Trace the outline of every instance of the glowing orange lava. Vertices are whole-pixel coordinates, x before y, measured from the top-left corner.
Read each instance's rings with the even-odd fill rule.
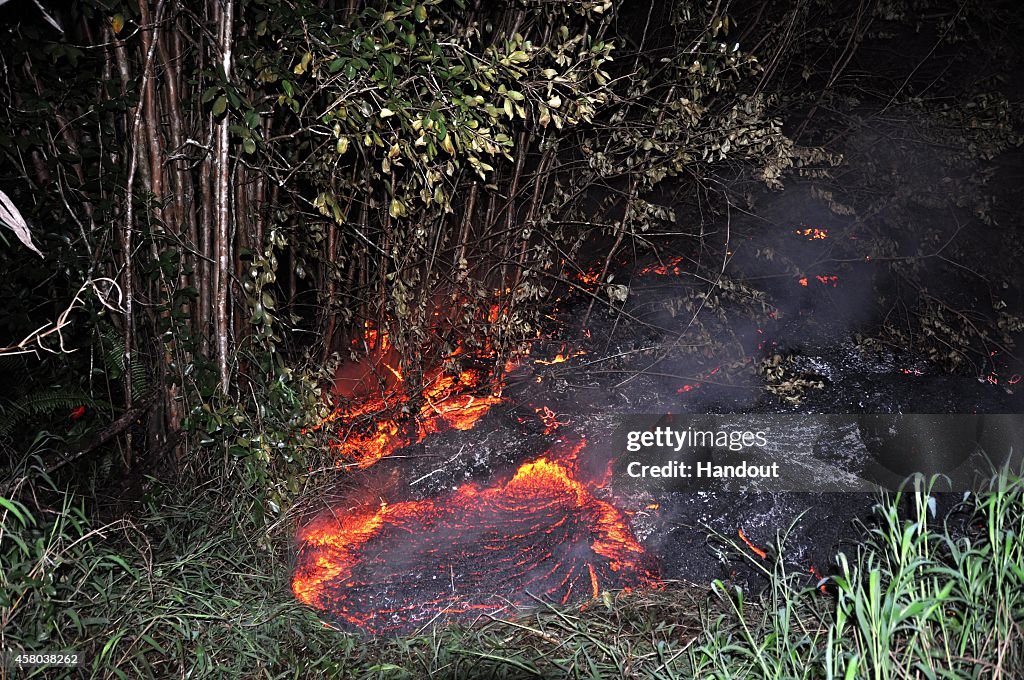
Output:
[[[767,552],[750,541],[741,527],[739,527],[737,533],[739,537],[749,549],[762,559],[767,559]]]
[[[493,613],[534,602],[531,595],[562,603],[597,597],[601,589],[656,584],[656,575],[645,552],[631,532],[625,514],[593,493],[603,481],[581,482],[577,462],[585,441],[550,449],[544,456],[521,465],[511,477],[484,488],[466,483],[448,496],[323,513],[299,532],[300,550],[292,587],[297,599],[344,625],[377,634],[414,630],[441,616]]]

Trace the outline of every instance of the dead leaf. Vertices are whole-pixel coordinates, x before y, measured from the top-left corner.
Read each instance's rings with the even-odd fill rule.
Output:
[[[31,233],[25,220],[11,200],[4,192],[0,191],[0,223],[12,230],[20,241],[27,247],[43,258],[43,254],[36,247],[32,241]]]

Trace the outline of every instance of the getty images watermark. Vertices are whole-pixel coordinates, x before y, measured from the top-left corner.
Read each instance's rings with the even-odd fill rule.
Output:
[[[977,489],[996,469],[1006,466],[1021,472],[1021,453],[1024,449],[1024,415],[847,414],[829,415],[763,414],[737,415],[660,415],[626,416],[613,438],[613,472],[631,483],[667,490],[854,492],[895,489],[908,477],[916,473],[937,477],[948,491]]]
[[[769,445],[766,431],[736,430],[701,430],[690,427],[680,431],[666,426],[658,426],[651,430],[632,430],[626,432],[626,452],[636,453],[649,449],[666,450],[678,454],[685,450],[690,451],[716,448],[736,453],[755,447],[765,448]],[[779,478],[779,462],[756,464],[743,460],[736,464],[716,464],[710,460],[694,460],[690,463],[683,460],[670,460],[662,464],[645,464],[639,460],[629,460],[626,469],[627,474],[634,478],[677,478],[681,479],[700,478],[712,479],[735,478]]]

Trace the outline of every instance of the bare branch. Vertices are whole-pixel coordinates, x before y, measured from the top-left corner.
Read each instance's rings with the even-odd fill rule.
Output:
[[[123,294],[121,288],[113,279],[104,277],[96,279],[90,279],[83,283],[70,303],[55,321],[49,322],[31,333],[18,343],[0,348],[0,355],[32,354],[38,357],[39,349],[53,354],[70,353],[76,350],[66,348],[63,333],[64,328],[69,325],[72,312],[85,306],[83,295],[87,289],[93,290],[100,303],[107,309],[116,312],[122,313],[126,311],[122,308]],[[55,333],[58,339],[59,350],[52,349],[44,345],[43,340]]]

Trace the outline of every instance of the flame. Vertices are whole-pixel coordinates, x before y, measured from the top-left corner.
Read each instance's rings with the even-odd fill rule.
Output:
[[[808,279],[807,277],[803,277],[798,280],[799,285],[806,287],[809,285]]]
[[[495,380],[483,369],[467,368],[454,375],[444,365],[428,370],[424,376],[422,390],[417,394],[411,393],[404,375],[398,365],[399,359],[386,332],[366,323],[362,339],[370,354],[361,362],[344,366],[336,376],[335,393],[351,398],[341,399],[329,415],[304,432],[321,430],[333,425],[334,440],[328,444],[337,455],[339,464],[348,463],[363,469],[405,447],[423,441],[428,435],[453,429],[470,430],[494,406],[503,402],[502,391],[504,387],[502,380]],[[494,353],[487,346],[470,357],[483,361],[494,357]],[[504,373],[510,373],[519,366],[519,358],[511,358],[504,364]],[[446,358],[445,363],[468,353],[461,344]],[[499,312],[495,304],[489,312],[493,316]]]
[[[583,350],[572,352],[566,350],[565,346],[563,346],[559,353],[552,360],[536,359],[533,362],[538,365],[553,365],[566,362],[575,357],[586,355],[588,353]]]
[[[601,480],[588,483],[580,480],[576,461],[586,442],[580,441],[521,465],[510,478],[483,488],[469,482],[447,496],[322,513],[299,532],[300,550],[292,588],[297,599],[346,625],[375,633],[413,630],[442,614],[494,613],[508,606],[530,604],[532,593],[564,604],[597,595],[602,588],[656,584],[657,577],[643,548],[633,535],[623,512],[593,494]]]
[[[393,393],[367,399],[353,405],[339,406],[322,422],[321,426],[340,420],[347,424],[330,445],[341,461],[355,463],[359,468],[364,468],[408,445],[420,442],[428,435],[453,429],[470,430],[494,406],[503,402],[500,392],[479,394],[480,388],[485,383],[483,371],[466,369],[455,376],[436,370],[429,374],[421,396],[422,404],[413,416],[400,419],[396,407],[409,403],[412,397],[405,391],[403,382]]]

